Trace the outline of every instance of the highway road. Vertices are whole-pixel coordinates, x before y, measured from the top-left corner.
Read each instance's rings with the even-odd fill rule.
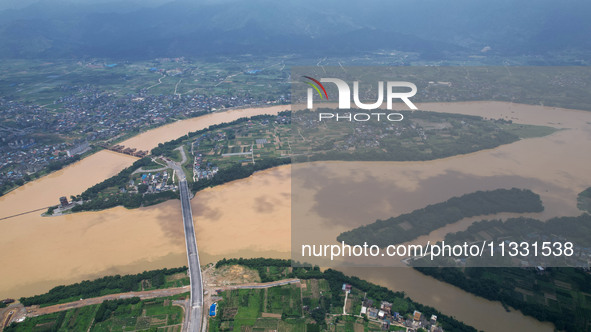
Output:
[[[188,259],[188,266],[189,270],[191,295],[187,327],[189,332],[200,332],[203,315],[203,285],[197,245],[193,223],[192,211],[190,203],[190,192],[186,181],[184,178],[179,181],[179,187],[183,220]],[[179,174],[178,169],[176,174]]]
[[[282,280],[273,282],[256,284],[239,285],[231,286],[227,287],[227,289],[262,289],[292,284],[300,283],[302,281],[299,279],[290,279],[288,280]]]
[[[184,229],[188,260],[188,267],[190,279],[190,301],[183,330],[191,332],[200,332],[202,327],[203,311],[203,284],[199,258],[194,227],[192,211],[190,203],[190,197],[191,193],[189,190],[185,175],[179,163],[168,161],[167,164],[174,169],[179,181],[179,188]],[[184,150],[181,152],[184,157]]]
[[[167,297],[185,293],[189,290],[190,286],[179,287],[153,290],[147,291],[142,291],[111,294],[98,297],[79,300],[72,302],[58,304],[44,307],[34,306],[26,307],[27,317],[34,317],[83,307],[93,305],[99,304],[107,300],[111,300],[126,299],[134,297],[138,297],[143,300],[156,298]]]

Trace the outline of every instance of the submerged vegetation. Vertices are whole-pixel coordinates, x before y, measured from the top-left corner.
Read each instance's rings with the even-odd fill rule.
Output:
[[[492,301],[499,301],[541,321],[553,322],[558,330],[575,331],[588,331],[591,323],[591,300],[588,295],[591,291],[591,275],[582,269],[568,268],[548,268],[542,273],[533,268],[472,267],[468,268],[440,267],[415,267],[420,272],[453,285],[473,294],[480,296]]]
[[[491,191],[480,191],[453,198],[441,203],[433,204],[406,214],[384,220],[378,220],[374,223],[351,230],[340,234],[336,239],[352,245],[357,244],[370,243],[383,247],[412,240],[422,235],[428,234],[432,231],[451,223],[456,222],[464,218],[506,212],[539,212],[543,210],[543,206],[539,196],[529,190],[513,188],[511,189],[499,189]]]

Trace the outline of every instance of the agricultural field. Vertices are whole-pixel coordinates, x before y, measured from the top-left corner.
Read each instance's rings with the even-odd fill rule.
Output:
[[[245,331],[262,332],[271,330],[304,332],[309,331],[357,332],[382,331],[382,322],[374,319],[370,320],[360,315],[362,303],[366,298],[366,293],[354,288],[347,296],[347,301],[344,305],[346,314],[343,314],[343,307],[339,304],[345,300],[345,292],[332,293],[328,280],[322,279],[303,279],[300,284],[295,284],[273,287],[265,289],[243,289],[226,291],[221,294],[222,298],[218,303],[218,309],[216,317],[211,317],[209,323],[209,332],[234,331]],[[404,299],[393,304],[398,308],[408,308]],[[389,327],[389,331],[407,330],[394,324]],[[280,271],[281,267],[274,267],[280,269],[270,275],[280,277],[287,269]]]
[[[237,164],[254,164],[257,160],[289,157],[291,152],[289,145],[290,132],[289,119],[287,115],[274,117],[268,116],[254,120],[250,120],[208,132],[191,141],[187,141],[183,146],[189,151],[189,155],[194,163],[194,171],[198,173],[194,180],[202,175],[209,176],[211,168],[224,169]]]
[[[300,282],[263,289],[217,290],[217,311],[215,316],[209,318],[209,332],[244,331],[253,331],[264,332],[269,330],[318,332],[323,331],[343,331],[359,332],[404,330],[408,327],[416,330],[422,328],[429,329],[433,326],[441,327],[445,331],[477,331],[472,328],[427,306],[414,302],[401,292],[393,292],[387,289],[353,277],[348,277],[337,271],[331,269],[321,272],[318,267],[291,267],[291,261],[287,260],[257,258],[252,259],[222,259],[215,264],[216,269],[239,265],[258,271],[262,282],[269,282],[297,278]]]
[[[478,151],[513,142],[525,138],[545,136],[554,133],[555,129],[550,127],[516,124],[503,120],[489,120],[479,117],[436,113],[425,111],[418,112],[402,112],[406,120],[400,122],[378,121],[358,122],[314,121],[317,113],[307,112],[295,113],[290,117],[288,113],[275,116],[263,116],[222,126],[176,143],[184,148],[188,157],[193,163],[193,169],[187,164],[187,170],[194,180],[212,177],[216,172],[238,164],[243,165],[253,164],[260,160],[290,157],[300,160],[429,160]],[[168,150],[158,149],[157,153],[163,153],[178,162],[181,158],[177,150],[171,145]]]
[[[219,301],[218,315],[209,319],[209,332],[228,331],[255,331],[262,332],[271,330],[284,331],[314,331],[355,332],[383,331],[381,321],[364,319],[359,313],[365,294],[359,290],[354,290],[348,295],[346,305],[346,314],[343,315],[343,308],[339,306],[332,306],[331,303],[337,303],[344,300],[345,296],[344,292],[340,292],[338,300],[333,298],[328,281],[323,279],[307,279],[298,284],[280,286],[264,289],[245,289],[226,291],[222,293],[223,300]],[[407,330],[400,326],[390,325],[389,331]],[[400,303],[395,303],[398,308],[400,304],[404,305],[405,300],[401,299]]]
[[[315,308],[320,306],[321,298],[325,296],[330,293],[330,287],[327,281],[322,279],[308,279],[302,281],[302,286],[301,288],[303,305],[309,308]]]
[[[139,298],[103,302],[103,303],[36,317],[27,318],[24,322],[7,327],[4,331],[32,331],[36,332],[53,331],[153,331],[180,332],[184,315],[184,310],[181,306],[173,304],[175,300],[187,298],[188,293],[170,297],[153,299],[140,301]]]
[[[9,96],[46,106],[50,109],[59,110],[61,104],[53,102],[70,93],[70,87],[92,85],[106,92],[119,95],[134,94],[143,91],[153,95],[173,95],[196,94],[216,96],[231,94],[248,94],[262,99],[267,97],[281,95],[280,90],[289,91],[289,86],[286,81],[289,68],[285,67],[283,58],[275,58],[238,57],[222,61],[194,60],[182,58],[167,58],[139,61],[120,61],[105,59],[93,59],[82,61],[56,60],[52,61],[22,60],[5,60],[0,65],[4,76],[0,81],[0,95]]]
[[[261,101],[288,101],[291,87],[290,74],[293,66],[306,66],[319,60],[286,56],[241,56],[217,59],[161,58],[138,61],[123,61],[107,59],[65,60],[48,61],[16,59],[3,61],[0,65],[3,75],[0,81],[0,95],[44,106],[49,110],[61,111],[62,105],[58,100],[74,91],[79,94],[84,92],[71,88],[93,86],[106,93],[120,96],[143,92],[153,95],[183,96],[188,95],[251,97]],[[589,97],[584,88],[584,82],[588,82],[591,72],[584,67],[513,67],[495,66],[427,67],[420,65],[411,67],[397,66],[394,71],[368,71],[362,67],[348,68],[349,73],[362,81],[373,82],[384,79],[375,75],[387,75],[388,80],[395,79],[416,83],[419,92],[413,100],[421,102],[438,101],[498,100],[579,109],[589,109]],[[354,65],[393,66],[393,58],[379,54],[374,54],[366,58],[341,58],[329,59],[323,63],[324,77],[339,77],[342,73],[341,66]],[[307,74],[311,75],[321,67],[309,67]],[[568,93],[547,93],[558,88]],[[522,87],[516,92],[514,87]]]
[[[545,136],[557,131],[551,127],[514,124],[510,121],[501,119],[496,120],[479,117],[454,114],[444,114],[426,111],[400,112],[404,117],[403,121],[395,122],[383,120],[377,121],[375,116],[368,121],[351,121],[341,119],[350,116],[348,112],[335,112],[329,109],[320,109],[316,112],[297,112],[292,115],[292,126],[290,146],[293,154],[299,160],[329,160],[402,161],[430,160],[492,148],[526,138]],[[317,121],[321,112],[333,113],[334,117],[327,120]],[[354,115],[369,114],[362,112],[350,112]],[[338,115],[341,120],[335,120]]]
[[[209,331],[263,331],[272,330],[305,332],[306,319],[302,315],[302,299],[299,284],[260,289],[242,289],[223,292],[223,300],[219,302],[218,315],[210,320]]]
[[[375,86],[378,81],[400,81],[411,82],[417,86],[417,93],[412,98],[412,102],[442,102],[487,101],[501,101],[584,110],[591,110],[591,99],[587,86],[591,79],[591,71],[588,66],[467,66],[463,64],[436,66],[389,66],[349,67],[344,70],[339,66],[311,66],[292,69],[292,77],[307,75],[314,77],[339,78],[360,83],[360,99],[375,102],[377,96]],[[327,96],[335,96],[337,92],[334,84],[326,84]],[[305,95],[305,91],[294,89],[293,100],[301,100]]]

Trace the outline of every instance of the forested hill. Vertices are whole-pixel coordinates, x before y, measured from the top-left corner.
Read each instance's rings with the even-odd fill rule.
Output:
[[[428,59],[448,59],[450,55],[463,56],[478,54],[509,56],[550,54],[554,52],[587,53],[591,50],[591,43],[588,35],[591,25],[586,14],[591,11],[591,2],[583,0],[561,2],[546,0],[539,0],[525,8],[519,7],[514,0],[481,1],[461,0],[450,3],[438,0],[414,1],[373,1],[369,3],[337,0],[320,1],[222,0],[195,1],[135,0],[114,1],[102,0],[26,0],[22,1],[6,0],[0,6],[0,58],[61,58],[104,57],[134,59],[140,58],[252,54],[284,54],[291,53],[320,56],[339,56],[389,50],[412,52]]]

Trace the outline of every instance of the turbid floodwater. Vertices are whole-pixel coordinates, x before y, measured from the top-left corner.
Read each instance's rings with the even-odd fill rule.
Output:
[[[319,204],[309,206],[322,224],[322,206],[336,205],[338,196],[353,192],[377,199],[371,213],[361,213],[353,206],[342,206],[342,223],[329,225],[334,233],[402,213],[467,192],[510,186],[529,188],[541,195],[547,210],[538,216],[544,219],[557,215],[577,215],[576,194],[591,184],[591,174],[587,171],[591,160],[591,113],[543,107],[494,102],[472,102],[420,105],[425,109],[445,112],[479,115],[486,117],[511,119],[515,122],[548,125],[564,129],[546,137],[524,140],[490,150],[427,162],[361,163],[314,163],[310,167],[335,167],[334,177],[329,188],[309,188]],[[30,295],[46,291],[53,286],[114,273],[132,273],[159,267],[172,267],[186,264],[183,233],[179,201],[174,200],[155,206],[132,210],[118,208],[59,217],[45,218],[33,213],[0,221],[0,265],[3,271],[0,280],[0,298]],[[248,179],[236,181],[198,193],[192,202],[196,223],[196,235],[203,263],[211,262],[223,257],[289,257],[291,245],[291,166],[285,166],[257,173]],[[437,307],[441,311],[480,329],[518,331],[530,330],[551,331],[552,327],[516,312],[507,313],[500,304],[490,302],[406,268],[373,269],[357,268],[344,271],[397,290],[403,290],[414,300]],[[79,193],[87,187],[116,173],[133,162],[134,158],[103,151],[0,198],[1,217],[55,204],[59,196]],[[202,122],[195,118],[166,126],[131,139],[123,144],[143,149],[212,124],[211,119]],[[342,179],[369,169],[376,174],[390,174],[394,169],[400,176],[393,187],[377,183],[372,187],[371,177],[362,177],[365,181],[346,181]],[[450,229],[464,229],[467,225],[449,225]],[[393,192],[397,193],[396,199],[387,199]],[[271,112],[281,111],[286,107],[276,107]],[[225,116],[217,121],[232,121]]]
[[[265,114],[275,114],[290,109],[290,105],[278,105],[269,107],[253,108],[236,109],[224,112],[211,113],[203,116],[193,118],[175,122],[153,129],[131,138],[121,143],[122,145],[140,150],[149,150],[155,147],[160,143],[172,140],[182,136],[190,132],[206,128],[212,125],[226,122],[230,122],[243,117],[248,117]]]
[[[0,265],[2,269],[0,280],[0,298],[26,296],[44,292],[57,285],[71,283],[108,274],[123,274],[140,272],[147,269],[186,265],[186,259],[183,232],[178,201],[170,201],[153,207],[131,210],[120,207],[99,212],[88,212],[58,217],[42,217],[40,211],[25,214],[0,221]],[[61,170],[27,184],[0,198],[0,218],[16,215],[58,204],[59,197],[79,194],[87,188],[117,173],[134,162],[138,158],[103,150]],[[141,134],[121,144],[128,146],[148,150],[164,142],[217,123],[228,122],[247,116],[263,114],[275,114],[286,109],[286,105],[264,108],[239,109],[216,113],[173,123]]]

